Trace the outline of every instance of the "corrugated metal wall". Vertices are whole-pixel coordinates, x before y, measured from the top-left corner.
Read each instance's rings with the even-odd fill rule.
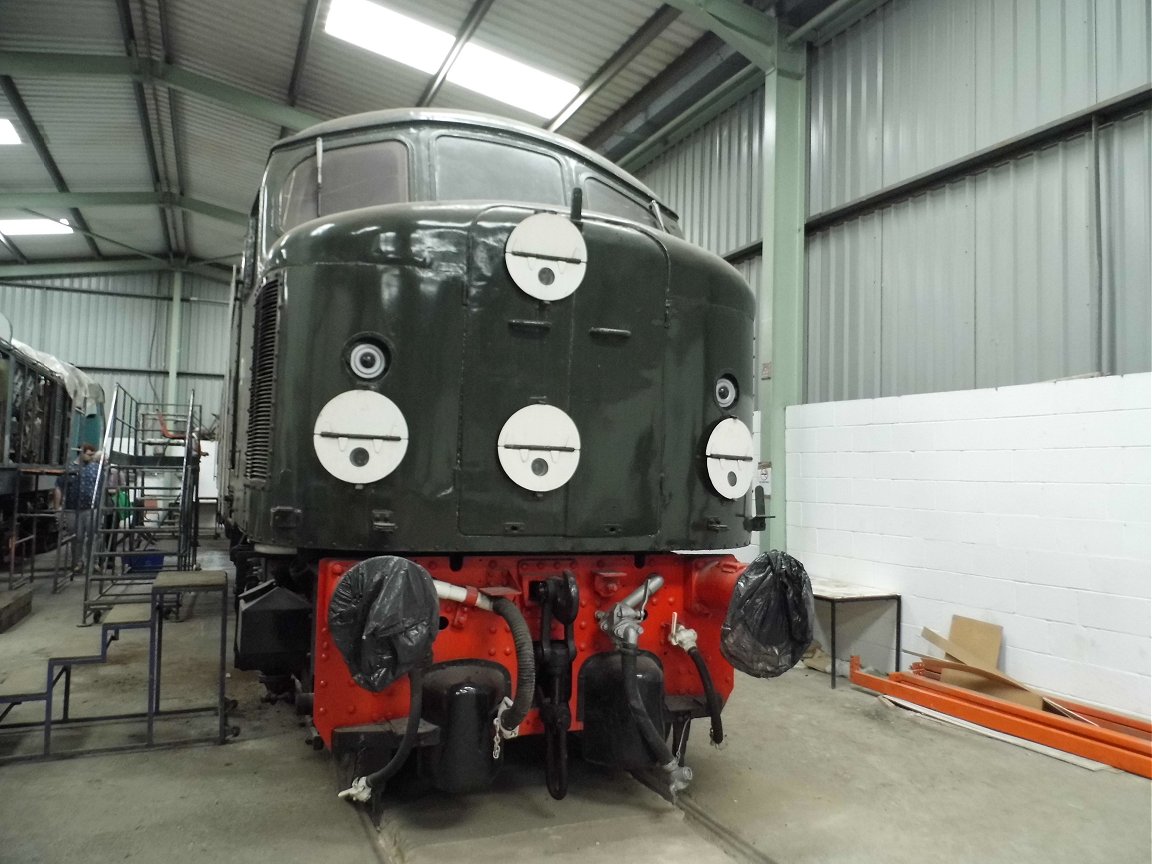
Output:
[[[103,385],[108,398],[117,383],[142,402],[165,399],[172,283],[170,273],[132,274],[0,281],[0,312],[11,320],[14,337],[86,370]],[[193,387],[208,425],[219,410],[228,351],[228,287],[187,273],[184,279],[180,353],[178,367],[178,400],[184,402]]]
[[[762,89],[754,92],[638,172],[636,176],[680,214],[686,239],[718,254],[723,255],[760,240],[762,201],[762,151],[764,120],[764,94]]]
[[[1150,178],[1152,174],[1152,123],[1148,111],[1100,128],[1098,142],[1083,133],[819,232],[808,239],[808,402],[1023,383],[1090,372],[1117,373],[1152,369],[1152,339],[1148,326],[1152,288]],[[814,52],[810,69],[810,213],[816,215],[1151,82],[1148,0],[1066,0],[1051,10],[1036,0],[894,0]]]

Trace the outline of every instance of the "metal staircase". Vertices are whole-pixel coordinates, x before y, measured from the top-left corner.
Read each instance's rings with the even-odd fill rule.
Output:
[[[197,570],[198,499],[200,410],[193,393],[186,405],[139,402],[118,385],[113,395],[101,454],[100,480],[94,493],[95,526],[86,550],[85,587],[82,623],[96,623],[115,606],[150,602],[153,581],[161,570],[174,570],[184,572]],[[180,595],[169,596],[170,610],[179,608]]]
[[[0,732],[43,730],[41,756],[68,755],[91,751],[83,749],[53,754],[53,730],[80,725],[138,720],[146,723],[143,738],[119,746],[100,748],[104,751],[140,749],[157,746],[155,727],[158,720],[208,714],[216,715],[216,722],[210,734],[175,742],[167,740],[164,745],[204,740],[222,743],[239,733],[238,727],[228,725],[228,712],[235,707],[235,701],[227,698],[225,689],[226,677],[228,598],[228,577],[224,571],[172,571],[157,575],[146,593],[146,605],[120,605],[107,611],[100,623],[100,640],[96,651],[92,653],[50,657],[39,683],[9,688],[0,687],[0,724],[18,705],[39,703],[43,710],[38,720],[0,725]],[[219,598],[219,633],[213,699],[210,703],[166,710],[161,697],[161,669],[166,597],[188,591],[217,594]],[[78,716],[72,713],[72,676],[77,669],[108,664],[111,647],[127,629],[148,631],[148,661],[146,710],[142,712]]]

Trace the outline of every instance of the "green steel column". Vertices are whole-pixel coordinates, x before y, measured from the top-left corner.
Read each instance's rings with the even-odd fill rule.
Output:
[[[788,494],[785,451],[785,407],[802,402],[804,390],[806,328],[804,223],[806,210],[808,128],[806,90],[806,46],[788,46],[784,38],[777,38],[777,65],[766,75],[763,204],[763,267],[758,291],[759,307],[758,344],[762,370],[760,392],[762,459],[772,464],[772,484],[767,537],[761,536],[761,548],[786,549],[786,503]]]
[[[167,385],[165,392],[165,403],[170,406],[177,404],[177,377],[180,349],[180,339],[182,330],[181,315],[184,273],[178,269],[172,272],[172,294],[169,324]]]

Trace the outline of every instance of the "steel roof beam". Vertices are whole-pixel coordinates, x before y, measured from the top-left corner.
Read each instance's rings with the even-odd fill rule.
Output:
[[[154,190],[160,192],[165,189],[156,155],[156,147],[143,86],[139,81],[133,81],[133,88],[136,106]],[[136,57],[138,52],[133,23],[127,0],[117,0],[117,7],[122,35],[125,43],[126,54],[130,57]],[[169,213],[162,207],[158,210],[165,247],[170,255],[175,251],[168,219]]]
[[[0,244],[7,248],[20,263],[24,264],[28,264],[28,259],[12,240],[0,232]]]
[[[320,0],[308,0],[303,16],[301,30],[298,40],[294,63],[287,91],[287,105],[295,106],[298,99],[303,73],[311,46],[319,13]],[[292,130],[282,125],[280,137],[286,137]]]
[[[112,207],[155,206],[178,209],[203,215],[233,224],[246,226],[249,222],[247,214],[201,200],[167,192],[148,192],[36,193],[16,192],[12,193],[0,193],[0,209],[69,209],[79,207]]]
[[[657,131],[677,118],[738,72],[753,67],[740,55],[712,34],[707,33],[584,139],[582,143],[616,161],[653,137]]]
[[[185,190],[183,148],[177,114],[176,99],[173,93],[168,93],[167,110],[173,158],[172,168],[175,174],[177,194],[183,195]],[[160,40],[163,62],[171,64],[173,56],[169,36],[167,4],[166,0],[156,0],[157,18],[157,32]],[[190,255],[192,239],[189,212],[182,209],[179,220],[180,236],[185,253]]]
[[[548,131],[556,131],[566,123],[585,103],[614,78],[680,16],[681,11],[666,4],[660,7],[613,55],[588,81],[579,92],[546,126]]]
[[[11,78],[0,73],[0,87],[24,131],[27,139],[32,145],[59,192],[68,193],[69,189],[45,141]],[[97,258],[103,257],[101,251],[89,234],[90,229],[79,210],[71,209],[70,214],[76,225],[85,235],[85,240],[89,248]]]
[[[148,258],[131,257],[127,258],[107,258],[98,261],[88,260],[68,260],[27,264],[0,265],[0,280],[57,276],[91,275],[148,272],[165,272],[175,270],[190,272],[207,279],[231,285],[231,269],[204,264],[194,259],[163,262]]]
[[[115,56],[2,50],[0,54],[0,76],[22,76],[42,78],[61,77],[121,77],[165,87],[207,99],[229,107],[250,117],[266,121],[296,131],[321,122],[323,118],[173,64],[144,57]]]
[[[456,61],[462,49],[472,37],[483,19],[493,4],[495,0],[475,0],[456,37],[455,41],[436,74],[426,88],[418,103],[418,107],[427,107],[439,92],[449,72]]]
[[[667,0],[668,4],[677,8],[696,24],[711,31],[754,64],[766,71],[774,68],[777,42],[777,30],[774,19],[763,12],[736,0]]]

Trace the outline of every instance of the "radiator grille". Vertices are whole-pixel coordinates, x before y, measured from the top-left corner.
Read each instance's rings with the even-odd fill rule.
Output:
[[[275,384],[279,305],[279,283],[274,280],[263,284],[255,301],[253,349],[250,397],[248,416],[246,476],[251,479],[266,479],[269,475],[273,404]]]

